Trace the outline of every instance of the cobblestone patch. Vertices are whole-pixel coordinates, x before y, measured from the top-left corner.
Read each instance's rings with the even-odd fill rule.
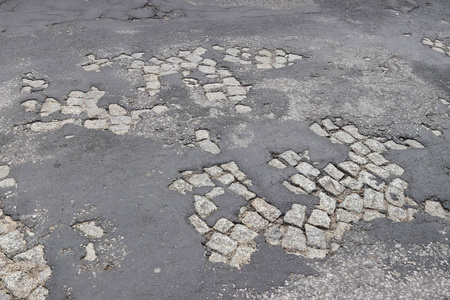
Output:
[[[33,100],[27,100],[21,104],[23,109],[27,112],[33,112],[42,117],[53,116],[59,113],[69,118],[62,120],[36,121],[26,125],[27,128],[34,132],[43,132],[56,130],[67,124],[75,124],[89,129],[104,130],[108,130],[117,135],[122,135],[126,133],[141,120],[141,115],[145,113],[156,115],[160,115],[166,111],[167,107],[163,105],[157,105],[150,109],[132,110],[128,110],[123,106],[116,104],[111,104],[106,108],[99,107],[97,103],[107,92],[101,91],[94,87],[91,87],[90,91],[86,92],[78,91],[72,91],[62,103],[53,98],[46,98],[43,103]]]
[[[409,184],[400,178],[404,171],[401,167],[387,160],[384,155],[389,149],[400,150],[425,147],[419,142],[414,140],[405,140],[400,142],[362,135],[354,125],[339,126],[329,119],[325,119],[320,123],[311,124],[310,129],[321,137],[325,137],[338,144],[345,144],[350,147],[349,160],[335,164],[331,162],[322,168],[315,167],[320,163],[311,162],[307,151],[299,154],[291,149],[276,155],[267,163],[275,169],[293,168],[298,172],[282,183],[286,188],[296,194],[309,194],[319,197],[320,203],[308,215],[306,206],[296,203],[284,214],[276,207],[253,191],[251,181],[239,168],[235,161],[203,168],[201,172],[195,171],[184,171],[181,178],[176,178],[168,188],[183,194],[189,193],[193,196],[196,213],[188,218],[196,230],[207,239],[206,245],[209,262],[222,263],[239,268],[250,262],[251,256],[258,249],[254,239],[261,234],[270,245],[283,247],[286,252],[310,258],[322,258],[341,247],[344,233],[351,229],[352,225],[363,220],[368,222],[378,218],[387,218],[395,222],[403,222],[412,221],[421,207],[412,199],[404,195]],[[212,228],[206,224],[205,219],[220,210],[220,204],[216,204],[214,198],[225,192],[223,185],[230,191],[244,198],[248,203],[241,207],[237,220],[219,219]],[[450,215],[438,201],[429,200],[425,203],[424,212],[450,221]],[[195,194],[195,187],[212,187],[211,191],[203,195]],[[209,133],[205,131],[197,132],[197,138],[209,138]]]
[[[34,232],[19,221],[15,221],[9,216],[5,215],[2,209],[0,209],[0,299],[44,299],[48,295],[48,291],[44,286],[47,281],[51,276],[52,272],[45,258],[44,247],[43,245],[31,242],[35,236]],[[17,187],[17,181],[13,178],[6,178],[9,173],[9,166],[4,165],[0,167],[0,190],[13,189]]]
[[[22,87],[20,91],[21,94],[30,94],[34,92],[37,92],[45,90],[48,86],[48,82],[40,76],[36,74],[30,73],[26,73],[22,78]]]
[[[445,54],[448,56],[450,56],[450,46],[446,45],[443,41],[437,40],[437,39],[433,41],[431,39],[427,38],[423,38],[422,40],[422,44],[423,44],[430,47],[434,50],[440,53]]]

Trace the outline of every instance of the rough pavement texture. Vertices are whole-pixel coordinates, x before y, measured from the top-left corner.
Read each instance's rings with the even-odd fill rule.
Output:
[[[0,0],[0,146],[0,299],[356,299],[447,299],[450,294],[449,240],[450,200],[450,68],[449,2],[443,1],[396,0],[353,2],[333,0],[263,0],[41,1]]]

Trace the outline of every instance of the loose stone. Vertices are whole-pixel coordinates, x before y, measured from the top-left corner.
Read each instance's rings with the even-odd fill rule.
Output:
[[[287,211],[283,219],[285,223],[288,223],[294,225],[298,227],[302,227],[305,221],[306,208],[308,208],[306,206],[298,204],[293,204],[291,210]]]
[[[349,158],[354,162],[360,165],[363,165],[367,163],[367,159],[354,153],[355,152],[350,151],[349,154]]]
[[[211,228],[202,220],[197,216],[199,215],[194,214],[188,218],[191,223],[197,231],[198,232],[202,235],[204,235],[211,231]]]
[[[371,153],[366,156],[376,165],[379,166],[389,163],[389,161],[384,158],[381,154],[377,153]]]
[[[212,199],[225,193],[224,189],[221,187],[216,187],[211,190],[211,191],[204,195],[209,199]]]
[[[355,125],[346,125],[341,128],[350,134],[355,138],[361,140],[366,138],[366,136],[360,134],[359,131]]]
[[[375,165],[373,164],[366,164],[365,167],[371,172],[384,179],[387,179],[390,175],[390,173],[383,168]]]
[[[306,224],[305,226],[305,230],[307,241],[307,245],[311,247],[317,247],[315,248],[325,249],[327,248],[326,235],[325,231],[322,230],[316,227]]]
[[[376,140],[372,139],[367,139],[364,143],[365,145],[369,147],[372,151],[379,152],[379,153],[387,151],[386,147],[380,142]]]
[[[330,164],[327,165],[323,170],[327,173],[332,177],[337,180],[340,180],[344,175],[344,173],[343,173],[337,169],[334,165],[330,163]]]
[[[364,207],[383,211],[387,208],[385,203],[383,193],[381,193],[369,188],[365,188],[367,189],[364,189]]]
[[[406,211],[405,210],[395,206],[391,205],[389,205],[387,211],[388,215],[389,216],[387,217],[396,222],[400,222],[407,221],[408,219],[408,215]]]
[[[354,152],[360,155],[366,155],[372,151],[366,146],[362,143],[361,142],[357,142],[353,144],[350,147]]]
[[[393,141],[388,141],[384,143],[385,146],[390,149],[395,150],[405,150],[409,147],[402,145],[398,144]]]
[[[96,239],[101,238],[104,234],[103,228],[95,224],[95,221],[88,221],[90,222],[86,222],[73,225],[73,229],[74,228],[82,232],[85,236],[89,238]]]
[[[385,186],[385,183],[381,180],[377,180],[377,178],[372,174],[366,171],[362,171],[357,179],[361,182],[368,185],[369,186],[374,189],[379,191],[380,190]]]
[[[47,98],[44,102],[40,111],[41,116],[47,116],[55,112],[59,111],[61,106],[59,102],[55,99],[51,98]]]
[[[314,209],[311,214],[307,222],[313,225],[325,228],[329,228],[331,220],[327,213],[319,209]]]
[[[360,217],[355,213],[349,212],[343,209],[338,209],[336,215],[336,220],[339,222],[351,223],[355,223],[359,221]]]
[[[251,247],[243,246],[239,246],[236,251],[231,260],[230,265],[239,269],[240,269],[242,265],[247,264],[249,263],[250,259],[252,253],[256,251],[256,250]]]
[[[235,106],[235,109],[238,114],[242,114],[251,112],[252,110],[252,108],[248,106],[239,104]]]
[[[30,112],[34,112],[36,110],[36,106],[38,102],[35,100],[29,100],[22,103],[21,104],[21,105],[25,111]]]
[[[224,173],[223,169],[217,166],[211,166],[213,167],[204,168],[204,169],[208,174],[214,178],[216,178],[220,176]]]
[[[305,191],[300,188],[293,185],[287,181],[285,181],[281,184],[284,186],[290,191],[297,195],[308,194]]]
[[[239,183],[232,183],[229,187],[230,190],[239,195],[245,197],[246,200],[249,200],[255,197],[257,195],[252,192],[248,191],[248,189],[243,185]]]
[[[235,177],[232,175],[228,173],[218,178],[217,179],[217,180],[226,185],[228,185],[235,181]]]
[[[220,233],[215,232],[212,236],[210,240],[206,243],[206,246],[224,255],[227,255],[234,251],[237,247],[237,242],[227,236]]]
[[[365,211],[363,215],[363,219],[365,222],[369,222],[375,219],[380,218],[384,218],[385,216],[385,215],[377,211],[376,211],[369,210]]]
[[[286,167],[286,165],[285,165],[279,160],[275,158],[268,162],[269,165],[276,168],[281,169],[285,169]]]
[[[195,187],[214,186],[216,185],[210,180],[210,179],[207,174],[194,174],[196,175],[192,175],[187,181]]]
[[[329,136],[328,132],[325,131],[319,124],[315,123],[314,123],[309,127],[311,131],[312,131],[316,134],[323,137],[327,137]]]
[[[266,229],[264,234],[266,242],[274,246],[278,245],[282,236],[281,227],[281,226],[277,224],[273,224]]]
[[[199,147],[204,151],[214,154],[219,154],[221,151],[219,147],[215,144],[209,140],[203,140],[199,142],[198,143]]]
[[[268,203],[264,200],[260,198],[256,198],[250,202],[251,206],[260,214],[265,218],[271,222],[274,222],[281,216],[282,212],[274,206]]]
[[[224,234],[226,234],[234,225],[235,224],[225,218],[220,218],[222,219],[217,220],[214,226],[212,227],[216,230]]]
[[[245,243],[252,242],[258,235],[259,234],[250,229],[243,225],[239,224],[237,224],[233,229],[230,235],[230,237],[240,243]]]
[[[216,205],[213,202],[206,198],[202,196],[196,195],[194,195],[195,201],[194,200],[194,205],[195,209],[201,218],[205,218],[218,209]]]
[[[97,257],[95,250],[94,245],[93,243],[88,243],[88,244],[85,248],[86,252],[86,256],[85,254],[84,260],[89,261],[94,261],[98,258]]]
[[[441,204],[441,203],[435,201],[429,200],[428,199],[425,203],[425,212],[426,212],[431,215],[434,216],[441,218],[447,218],[447,214]]]
[[[305,162],[300,162],[295,168],[302,174],[305,176],[318,177],[316,176],[320,175],[320,170],[317,169],[311,165]]]
[[[262,230],[266,228],[269,223],[269,222],[259,215],[258,213],[254,212],[245,212],[243,220],[242,218],[242,223],[251,229],[257,232]]]
[[[303,232],[300,228],[298,228],[291,226],[287,226],[281,242],[281,246],[286,249],[291,250],[299,251],[302,252],[307,250],[306,242],[306,238]]]
[[[387,190],[385,192],[385,197],[388,202],[396,206],[401,207],[405,204],[405,197],[402,191],[392,186],[388,186]]]
[[[346,161],[338,164],[338,167],[342,169],[345,172],[351,175],[352,176],[356,177],[359,173],[361,169],[356,163],[348,161]]]
[[[347,187],[353,190],[358,191],[363,187],[363,183],[351,177],[346,177],[346,178],[340,181],[340,183],[346,187]]]
[[[291,176],[291,181],[295,184],[299,186],[305,190],[306,192],[311,193],[315,190],[316,190],[316,186],[314,182],[302,175],[298,174],[293,174],[295,175]]]
[[[0,182],[0,189],[7,188],[14,188],[18,185],[15,179],[13,178],[7,178],[1,181]]]
[[[127,114],[127,110],[121,106],[116,104],[112,104],[108,106],[109,113],[113,116],[125,116]]]
[[[340,183],[328,176],[324,176],[318,180],[318,183],[327,191],[335,196],[337,196],[342,193],[345,189]]]
[[[338,131],[334,133],[333,132],[332,137],[333,137],[342,142],[346,144],[351,144],[355,142],[355,139],[350,135],[344,131]]]
[[[299,155],[292,150],[288,150],[279,155],[279,157],[286,161],[286,162],[292,166],[296,166],[301,159],[301,158]]]
[[[341,205],[341,207],[345,208],[345,209],[357,212],[362,212],[363,206],[364,205],[363,201],[359,195],[357,194],[351,194],[345,198]]]
[[[320,206],[319,204],[318,208],[325,211],[330,215],[331,215],[334,213],[336,206],[336,200],[330,197],[324,193],[320,191],[319,195],[320,201]]]
[[[227,264],[228,261],[227,258],[226,258],[220,254],[217,254],[219,253],[213,251],[209,257],[209,261],[213,263],[222,263]]]
[[[329,131],[336,130],[340,129],[329,119],[326,119],[322,120],[322,122],[323,126]]]

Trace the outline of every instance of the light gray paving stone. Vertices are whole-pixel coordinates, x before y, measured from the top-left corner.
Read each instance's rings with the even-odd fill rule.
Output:
[[[201,141],[206,139],[209,140],[210,138],[210,134],[208,130],[200,129],[195,131],[195,135],[196,141]]]
[[[340,183],[328,176],[324,176],[318,180],[318,183],[328,192],[335,196],[337,196],[341,194],[345,189],[345,187],[340,184]]]
[[[143,69],[144,73],[147,74],[159,74],[160,70],[160,66],[156,66],[158,65],[154,66],[144,66]]]
[[[184,58],[189,61],[197,64],[204,59],[199,55],[192,53],[188,55]]]
[[[223,88],[223,84],[219,83],[208,83],[203,85],[203,90],[204,88],[205,92],[217,92],[222,90]]]
[[[36,110],[36,106],[38,102],[35,100],[28,100],[26,101],[21,103],[22,108],[26,111],[29,112],[34,112]]]
[[[281,226],[278,224],[273,224],[266,228],[264,235],[265,237],[265,241],[270,245],[274,246],[279,245],[280,241],[280,240],[282,237]]]
[[[366,184],[372,188],[378,191],[382,189],[385,185],[385,184],[382,180],[376,179],[378,178],[374,175],[366,171],[361,171],[360,175],[359,173],[358,181],[363,182],[361,183]]]
[[[318,259],[325,258],[326,256],[329,252],[329,250],[323,249],[318,249],[310,247],[308,247],[308,251],[306,255],[307,258],[311,259],[315,259],[320,258]]]
[[[61,106],[61,112],[62,114],[71,115],[78,115],[82,113],[83,111],[81,107],[77,106]]]
[[[175,180],[169,187],[170,190],[172,190],[180,192],[180,193],[185,195],[187,190],[188,191],[191,192],[193,189],[192,185],[188,183],[182,179],[177,179],[179,180]]]
[[[234,223],[225,218],[220,218],[220,219],[216,221],[215,225],[212,227],[216,230],[224,234],[228,233],[233,226],[234,226]]]
[[[234,77],[225,77],[227,78],[223,78],[223,84],[229,86],[241,86],[241,83]]]
[[[349,176],[340,181],[340,182],[342,185],[353,190],[358,191],[363,188],[363,183]]]
[[[345,161],[338,164],[338,166],[340,169],[354,177],[357,177],[361,169],[361,167],[357,164],[353,162],[349,161]]]
[[[208,66],[214,66],[218,63],[217,62],[211,59],[204,59],[201,63]]]
[[[307,194],[304,190],[300,188],[293,185],[287,181],[285,181],[281,184],[284,186],[290,191],[298,195]]]
[[[257,232],[258,232],[265,229],[269,224],[269,222],[258,214],[257,212],[246,212],[241,222],[249,228]]]
[[[212,182],[207,174],[203,173],[204,174],[195,174],[189,177],[187,181],[195,187],[196,187],[215,186],[216,185]]]
[[[293,204],[291,208],[285,215],[283,219],[284,222],[287,223],[294,225],[298,227],[302,227],[305,221],[306,211],[307,207],[303,205],[297,204]]]
[[[28,295],[38,286],[39,282],[35,279],[27,274],[26,272],[22,271],[16,271],[18,272],[13,272],[3,278],[4,284],[9,291],[15,296],[19,299],[27,298]]]
[[[361,155],[366,155],[371,152],[371,150],[361,142],[357,142],[353,144],[350,147],[356,154]]]
[[[231,162],[219,165],[224,170],[229,172],[233,174],[235,172],[239,171],[239,168],[237,164],[233,161],[231,161]]]
[[[368,140],[364,141],[364,144],[369,147],[372,151],[379,152],[379,153],[387,151],[386,147],[380,142],[374,139],[366,139]]]
[[[230,265],[239,269],[243,266],[241,265],[247,264],[250,262],[251,256],[256,250],[254,248],[246,246],[239,246],[237,249],[230,262]]]
[[[236,224],[231,233],[230,236],[232,239],[240,243],[240,244],[252,242],[258,235],[259,234],[250,229],[245,226],[240,224]]]
[[[237,56],[239,55],[241,51],[239,49],[235,48],[228,48],[226,51],[226,53],[233,56]]]
[[[375,191],[375,190],[369,188],[365,188],[367,189],[364,189],[364,207],[366,208],[375,209],[381,211],[385,211],[387,208],[385,201],[384,202],[384,197],[383,193]]]
[[[337,222],[354,223],[358,222],[360,220],[360,216],[356,213],[347,211],[343,209],[337,209],[336,216],[336,220]]]
[[[256,65],[257,69],[271,69],[272,67],[272,65],[270,64],[258,64]]]
[[[403,142],[411,147],[421,149],[425,147],[419,142],[415,140],[409,139],[408,139]]]
[[[198,68],[199,71],[206,74],[215,74],[216,72],[216,68],[211,66],[200,65]]]
[[[384,218],[385,216],[385,215],[375,210],[366,210],[363,215],[363,219],[365,222],[369,222],[374,220],[375,219],[380,218]]]
[[[228,86],[227,85],[226,90],[228,94],[228,95],[232,96],[245,95],[247,94],[247,90],[244,87],[240,86]]]
[[[21,252],[25,249],[26,245],[26,240],[25,242],[24,235],[18,230],[14,230],[0,236],[0,249],[5,255],[10,256],[11,256],[19,252]]]
[[[384,144],[388,149],[397,150],[406,150],[408,147],[404,145],[398,144],[393,141],[390,140],[390,141],[385,142]]]
[[[316,134],[323,137],[327,137],[329,136],[328,132],[323,129],[319,124],[315,123],[314,123],[309,127],[311,131],[312,131]]]
[[[194,206],[196,211],[200,217],[204,219],[204,218],[208,217],[211,213],[215,212],[218,208],[213,202],[206,198],[202,196],[198,195],[194,195]]]
[[[392,186],[402,191],[405,191],[408,187],[409,186],[407,182],[399,178],[394,178],[389,184],[389,186]]]
[[[360,165],[364,165],[368,162],[366,158],[359,155],[351,151],[349,153],[349,158],[354,162]]]
[[[387,179],[390,175],[390,173],[386,170],[383,168],[370,163],[365,165],[365,168],[372,173],[384,179]]]
[[[295,168],[302,174],[305,176],[316,177],[321,174],[320,170],[319,170],[308,163],[304,162],[300,162]]]
[[[18,185],[17,181],[13,178],[7,178],[0,181],[0,189],[7,188],[16,188]]]
[[[281,169],[285,169],[286,167],[286,165],[285,165],[279,160],[275,158],[271,160],[268,162],[268,166],[269,165],[276,168]]]
[[[303,252],[307,250],[306,242],[306,238],[302,230],[299,228],[291,226],[287,226],[283,235],[283,237],[281,241],[281,246],[287,250],[291,250]]]
[[[330,176],[336,180],[340,180],[344,175],[344,173],[343,173],[334,166],[333,164],[329,163],[323,170],[330,175]]]
[[[100,120],[86,120],[84,123],[84,127],[88,128],[89,129],[104,129],[108,128],[108,124],[107,120],[102,119]]]
[[[41,116],[47,116],[55,112],[59,111],[61,106],[60,102],[53,98],[47,98],[44,102],[41,108],[40,112]]]
[[[299,186],[306,191],[306,192],[311,193],[317,189],[316,186],[316,184],[312,181],[304,176],[300,174],[295,174],[291,176],[291,181],[295,184]]]
[[[256,197],[256,194],[252,192],[250,192],[244,185],[234,182],[236,183],[232,183],[229,187],[230,190],[239,195],[245,197],[246,200],[249,200]]]
[[[353,193],[353,194],[347,196],[344,200],[340,206],[341,207],[345,208],[345,209],[357,212],[362,212],[364,204],[362,199],[361,198],[358,194]]]
[[[271,222],[274,222],[281,216],[282,212],[274,206],[268,203],[264,200],[260,198],[256,198],[250,202],[251,206],[260,214],[265,218]]]
[[[194,214],[188,218],[191,223],[197,231],[198,232],[202,235],[204,235],[211,231],[211,229],[204,221],[200,219],[198,215]]]
[[[214,199],[216,197],[221,195],[225,193],[224,189],[221,187],[216,187],[211,190],[211,191],[206,194],[205,195],[206,198],[210,199]]]
[[[351,144],[357,141],[351,136],[351,135],[344,131],[340,130],[332,134],[331,136],[335,138],[343,143],[347,144]]]
[[[407,216],[407,220],[408,222],[412,222],[414,219],[415,214],[419,211],[418,210],[413,208],[408,208],[407,210],[406,208]]]
[[[384,167],[384,169],[388,171],[391,175],[398,176],[402,176],[404,172],[404,169],[399,166],[398,165],[394,163],[390,163],[390,164]]]
[[[192,52],[197,55],[202,55],[207,52],[207,49],[206,49],[202,47],[198,47]]]
[[[385,159],[383,155],[380,154],[375,152],[376,153],[370,153],[366,156],[376,165],[379,166],[384,165],[388,163],[389,163],[389,161]]]
[[[308,246],[317,248],[322,249],[326,249],[327,247],[326,235],[325,231],[311,225],[307,224],[305,224],[305,231],[306,235],[307,243]]]
[[[336,201],[334,198],[330,197],[326,194],[322,192],[320,192],[319,195],[320,203],[318,207],[320,209],[327,212],[330,216],[331,215],[334,213],[336,206]]]
[[[326,228],[328,229],[330,226],[331,219],[325,211],[318,209],[314,209],[311,214],[308,220],[308,223],[319,227]]]
[[[408,215],[406,210],[392,205],[388,205],[387,212],[387,217],[395,222],[401,222],[408,221]]]
[[[232,175],[228,173],[226,174],[221,176],[217,178],[217,180],[226,185],[228,185],[235,181],[235,177]]]
[[[227,99],[225,94],[222,92],[208,92],[207,91],[206,96],[209,101],[216,101],[225,100]]]
[[[128,125],[132,123],[131,116],[114,116],[110,118],[110,124],[113,125]]]
[[[88,261],[93,261],[97,260],[98,257],[95,251],[95,249],[94,244],[90,242],[85,248],[86,254],[83,260]]]
[[[297,60],[303,59],[303,56],[294,54],[288,54],[288,61],[291,62]]]
[[[244,180],[246,176],[244,172],[243,174],[243,172],[239,170],[232,173],[232,174],[238,181],[242,181]]]
[[[39,286],[28,296],[28,300],[45,300],[49,293],[47,289],[41,286]],[[1,296],[0,298],[1,300]]]
[[[388,186],[385,192],[385,198],[387,201],[393,205],[400,207],[402,207],[406,202],[406,200],[403,191],[400,190],[392,186]]]
[[[196,69],[198,67],[198,63],[192,62],[182,62],[180,66],[184,69],[193,70],[191,69]]]
[[[226,55],[223,60],[228,62],[239,63],[240,61],[239,57],[234,56],[230,55]]]
[[[11,217],[7,216],[5,216],[2,218],[1,216],[3,216],[3,212],[2,210],[0,216],[0,235],[10,232],[17,228],[18,223],[14,221]]]
[[[221,151],[219,147],[216,144],[209,140],[203,140],[199,142],[198,143],[199,146],[203,151],[211,153],[216,155],[221,153]]]
[[[214,178],[218,178],[220,176],[224,174],[224,173],[223,169],[217,166],[210,166],[212,167],[204,168],[204,169],[210,176]]]
[[[225,78],[226,77],[232,76],[232,74],[229,70],[225,69],[218,69],[217,72],[220,76]]]
[[[222,255],[214,251],[213,250],[211,254],[208,259],[208,260],[213,263],[222,263],[226,264],[228,263],[228,259]]]
[[[235,106],[235,109],[238,114],[243,114],[248,113],[252,111],[252,108],[249,106],[239,104]]]
[[[325,119],[321,121],[323,122],[322,123],[325,128],[329,131],[334,130],[338,130],[339,128],[329,119]]]
[[[238,245],[236,241],[227,236],[217,232],[215,232],[211,237],[211,238],[206,244],[206,246],[224,255],[228,255],[236,249]]]
[[[97,239],[101,238],[104,234],[104,232],[103,228],[97,225],[96,225],[95,221],[89,221],[81,223],[80,223],[73,225],[73,228],[79,231],[85,235],[87,237],[93,239]]]
[[[343,236],[344,236],[345,232],[350,230],[352,225],[344,222],[338,222],[336,227],[333,233],[334,238],[339,241],[342,240]]]
[[[346,125],[341,128],[350,134],[355,138],[359,140],[363,140],[363,139],[367,138],[367,137],[359,133],[359,132],[358,128],[354,125]]]
[[[436,201],[428,200],[425,203],[425,212],[433,216],[441,218],[447,218],[447,213],[442,206],[442,204]]]
[[[301,158],[297,153],[292,150],[288,150],[279,155],[279,159],[280,158],[284,160],[289,164],[292,166],[296,166],[301,159]]]
[[[255,56],[255,60],[259,63],[264,64],[270,64],[272,63],[272,59],[271,57],[263,56]]]
[[[127,133],[129,131],[130,127],[129,125],[122,124],[118,124],[116,125],[110,125],[108,128],[111,132],[117,135],[123,135]]]

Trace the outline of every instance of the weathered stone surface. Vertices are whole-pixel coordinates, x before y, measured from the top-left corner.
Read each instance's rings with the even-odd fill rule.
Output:
[[[204,169],[208,174],[214,178],[217,178],[223,174],[225,174],[224,173],[223,169],[217,166],[211,166],[213,167],[204,168]]]
[[[206,198],[202,196],[196,195],[194,195],[195,200],[194,201],[194,205],[195,209],[201,218],[205,218],[209,216],[210,214],[218,209],[216,205],[213,202]]]
[[[117,104],[110,104],[108,108],[108,110],[111,116],[125,116],[127,114],[127,110],[123,107]]]
[[[18,223],[14,221],[11,217],[7,216],[3,216],[5,217],[1,218],[2,213],[3,215],[3,210],[1,214],[0,212],[0,235],[3,234],[7,233],[14,230],[17,227]]]
[[[305,231],[307,240],[307,244],[308,246],[322,249],[326,249],[327,248],[326,235],[325,231],[313,226],[309,225],[310,224],[305,224]]]
[[[0,181],[0,189],[7,188],[13,188],[17,187],[18,183],[17,182],[14,178],[7,178],[5,179]]]
[[[219,154],[221,151],[219,147],[216,144],[209,140],[203,140],[199,142],[198,143],[199,147],[204,151],[214,154]]]
[[[396,206],[401,207],[405,204],[406,201],[405,198],[403,191],[400,190],[392,186],[388,186],[388,187],[385,192],[385,199],[390,203]]]
[[[4,278],[3,277],[3,281],[6,287],[11,291],[13,295],[19,298],[25,298],[30,294],[32,290],[36,288],[38,284],[38,281],[22,271],[18,271],[12,273]]]
[[[44,102],[40,111],[41,116],[47,116],[55,112],[59,111],[61,106],[60,102],[53,98],[47,98]]]
[[[41,286],[39,286],[28,296],[28,300],[45,300],[49,293],[47,289]]]
[[[200,219],[198,215],[194,214],[188,218],[191,223],[197,231],[198,232],[202,235],[204,235],[210,231],[211,229],[204,221]]]
[[[284,160],[289,164],[292,166],[296,166],[301,159],[301,158],[297,153],[292,150],[288,150],[279,155],[279,159],[280,158]]]
[[[378,191],[382,189],[385,185],[385,183],[381,180],[377,179],[374,175],[366,171],[361,171],[360,176],[359,174],[358,181],[359,181]]]
[[[383,193],[375,191],[375,190],[369,188],[365,188],[367,189],[364,189],[364,207],[378,210],[385,211],[387,208],[386,204],[384,201],[384,197]]]
[[[314,209],[311,214],[307,222],[313,225],[325,228],[329,228],[330,226],[331,219],[330,218],[326,212],[319,209]]]
[[[327,173],[333,178],[336,180],[340,180],[344,175],[344,173],[343,173],[337,169],[334,165],[330,163],[330,164],[327,165],[323,170]]]
[[[225,174],[217,178],[217,180],[226,185],[228,185],[235,181],[235,177],[232,175],[228,173],[226,174]]]
[[[408,220],[408,216],[407,211],[403,209],[389,204],[387,210],[388,218],[396,222],[401,222],[406,221]]]
[[[256,212],[245,212],[243,220],[242,218],[242,223],[245,225],[249,228],[257,232],[258,232],[264,229],[268,226],[269,222],[262,217]]]
[[[354,211],[357,212],[362,212],[363,206],[364,205],[363,201],[359,195],[357,194],[352,194],[348,196],[344,199],[344,200],[340,206],[348,210]]]
[[[392,175],[397,176],[402,176],[404,172],[404,169],[397,165],[398,164],[390,163],[389,165],[383,167],[387,171]]]
[[[25,111],[30,112],[34,112],[36,110],[36,106],[38,102],[35,100],[28,100],[20,104]]]
[[[341,128],[350,134],[355,138],[361,140],[366,138],[367,137],[359,133],[359,131],[355,125],[346,125]]]
[[[338,208],[336,215],[336,220],[339,222],[351,223],[355,223],[359,221],[360,219],[359,215],[355,213],[346,211],[347,210],[339,209]]]
[[[193,174],[187,181],[195,187],[214,186],[216,185],[210,180],[210,179],[207,174]]]
[[[338,167],[345,172],[354,177],[356,177],[359,173],[361,169],[356,163],[350,161],[346,161],[338,164]]]
[[[238,114],[243,114],[248,113],[252,111],[252,108],[250,106],[238,104],[238,105],[235,106],[235,109]]]
[[[17,262],[24,262],[34,266],[45,266],[47,263],[44,257],[44,246],[40,245],[38,245],[24,252],[14,256],[14,261]]]
[[[350,147],[356,154],[364,156],[371,152],[371,150],[365,145],[361,142],[357,142],[353,144]]]
[[[182,179],[177,179],[179,180],[175,180],[169,187],[170,190],[172,190],[180,192],[180,193],[185,195],[187,190],[188,191],[191,192],[193,189],[192,185],[188,183]]]
[[[245,197],[246,200],[249,200],[257,196],[256,195],[256,194],[252,192],[250,192],[244,185],[234,182],[236,183],[232,183],[229,187],[230,190],[239,195]]]
[[[409,186],[407,182],[399,178],[396,178],[389,183],[389,187],[390,186],[394,187],[402,191],[405,191],[408,187]]]
[[[95,221],[90,221],[86,222],[73,225],[73,229],[74,228],[80,231],[86,236],[89,238],[96,239],[101,238],[104,234],[103,228],[95,224]]]
[[[275,207],[275,206],[271,205],[264,200],[260,198],[256,198],[250,202],[251,206],[260,214],[266,219],[270,221],[271,222],[273,222],[282,214],[280,210]]]
[[[319,170],[308,163],[304,162],[300,162],[295,168],[302,174],[305,176],[318,177],[316,176],[320,175],[320,170]]]
[[[238,241],[240,243],[247,243],[253,241],[258,235],[259,234],[243,225],[239,224],[237,224],[233,229],[230,235],[230,237],[234,240]]]
[[[403,142],[411,147],[421,149],[425,147],[419,142],[415,140],[409,139],[408,139]]]
[[[393,141],[388,141],[384,143],[385,146],[390,149],[395,150],[406,150],[408,147],[404,145],[398,144]]]
[[[307,258],[312,259],[321,258],[325,258],[329,251],[324,249],[319,249],[308,247],[308,251],[306,255]]]
[[[230,265],[239,269],[243,266],[241,265],[248,264],[250,261],[251,255],[256,251],[254,248],[246,246],[239,246],[236,250],[236,251],[231,260]]]
[[[206,246],[224,255],[227,255],[234,251],[237,247],[237,242],[229,237],[220,233],[217,233],[217,232],[212,235],[210,240],[206,243]]]
[[[306,238],[302,230],[299,228],[291,226],[287,226],[282,239],[281,242],[281,246],[286,249],[289,250],[293,250],[302,252],[307,250],[306,242]]]
[[[225,218],[220,218],[222,219],[217,220],[213,228],[218,231],[225,234],[234,226],[234,223]]]
[[[276,224],[272,224],[266,229],[264,234],[266,242],[273,246],[278,245],[282,236],[281,227],[280,225]]]
[[[349,153],[349,158],[354,162],[360,165],[364,165],[368,162],[366,158],[359,155],[351,151]]]
[[[382,167],[374,165],[375,164],[370,164],[366,164],[365,166],[371,173],[375,174],[380,177],[384,179],[387,179],[390,175],[390,173]]]
[[[97,258],[96,251],[95,253],[95,248],[93,243],[87,243],[89,244],[85,247],[86,253],[84,260],[89,261],[95,261]]]
[[[363,183],[358,180],[355,179],[351,177],[347,177],[340,181],[340,182],[342,185],[356,191],[358,191],[363,188]]]
[[[299,186],[306,191],[306,192],[311,193],[317,189],[316,184],[312,181],[306,177],[300,174],[295,174],[291,176],[291,181],[295,184]]]
[[[210,199],[214,199],[216,197],[221,195],[225,193],[225,190],[221,187],[216,187],[211,190],[211,191],[206,194],[205,195],[206,198]]]
[[[378,153],[374,152],[375,153],[369,153],[367,156],[375,165],[380,166],[389,163],[389,161],[384,158],[384,156]]]
[[[336,200],[330,197],[324,193],[322,192],[319,193],[320,203],[318,207],[320,209],[327,212],[330,215],[334,213],[336,206]]]
[[[8,256],[11,256],[19,252],[23,251],[26,245],[26,242],[22,233],[18,230],[14,230],[0,236],[0,250]]]
[[[290,191],[298,195],[305,194],[307,194],[304,190],[291,184],[290,182],[286,181],[285,181],[281,184],[284,186]]]
[[[339,241],[342,240],[343,237],[346,231],[350,230],[352,225],[349,224],[344,222],[338,222],[338,223],[334,231],[333,237],[337,240]]]
[[[337,196],[341,194],[345,189],[340,183],[328,176],[324,176],[318,180],[318,183],[327,191],[335,196]]]
[[[340,130],[332,134],[331,136],[342,142],[346,144],[351,144],[357,141],[351,136],[351,135],[344,131]]]
[[[322,122],[323,125],[328,131],[333,130],[338,130],[339,128],[329,119],[326,119],[322,120]]]
[[[225,164],[221,164],[220,167],[224,170],[229,172],[233,174],[234,172],[239,171],[238,165],[233,161],[230,162]]]
[[[209,261],[213,263],[222,263],[227,264],[228,261],[227,258],[220,254],[216,252],[212,251],[211,255],[209,257]]]
[[[285,169],[286,167],[287,166],[282,163],[282,162],[277,159],[273,159],[267,163],[269,164],[269,165],[276,168],[281,169]]]
[[[311,131],[312,131],[316,134],[323,137],[327,137],[329,136],[328,132],[325,131],[319,124],[315,123],[314,123],[309,127]]]
[[[363,143],[373,151],[381,153],[387,151],[386,147],[380,142],[374,139],[368,139]]]
[[[84,126],[89,129],[98,129],[96,130],[106,129],[108,128],[108,124],[107,120],[103,119],[99,119],[101,120],[87,120],[84,122]]]
[[[305,216],[307,207],[303,205],[297,204],[293,204],[291,210],[287,211],[283,219],[285,221],[284,222],[300,227],[302,227],[304,222],[305,222]]]
[[[447,213],[439,202],[430,200],[427,200],[425,203],[425,212],[426,212],[431,215],[434,216],[441,218],[447,218]]]

